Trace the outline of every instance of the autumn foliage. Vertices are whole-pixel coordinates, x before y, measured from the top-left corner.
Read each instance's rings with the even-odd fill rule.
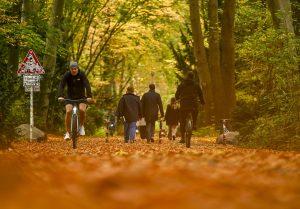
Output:
[[[193,138],[192,148],[188,149],[182,144],[164,139],[160,145],[157,141],[151,145],[139,140],[132,144],[125,144],[121,138],[112,138],[108,144],[103,138],[90,137],[80,138],[78,149],[73,151],[70,143],[57,136],[49,136],[48,141],[41,143],[23,141],[13,144],[11,149],[0,153],[0,197],[2,209],[13,208],[29,208],[33,209],[44,208],[174,208],[278,208],[298,208],[300,201],[299,197],[300,185],[300,154],[295,152],[285,152],[236,148],[229,145],[216,145],[213,138]]]

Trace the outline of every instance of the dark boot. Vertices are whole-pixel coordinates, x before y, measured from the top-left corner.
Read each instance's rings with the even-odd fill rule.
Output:
[[[176,137],[174,136],[172,137],[173,141],[174,141]]]

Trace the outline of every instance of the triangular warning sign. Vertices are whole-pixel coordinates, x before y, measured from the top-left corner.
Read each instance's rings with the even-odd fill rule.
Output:
[[[17,72],[17,74],[44,74],[45,72],[43,68],[40,64],[38,59],[33,50],[29,50],[27,54],[22,63],[19,64],[19,68]]]

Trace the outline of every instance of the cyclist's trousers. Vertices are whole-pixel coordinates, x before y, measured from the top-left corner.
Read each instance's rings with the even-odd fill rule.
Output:
[[[195,129],[197,121],[198,111],[198,109],[188,109],[190,110],[183,109],[185,110],[180,109],[180,125],[181,137],[183,137],[185,133],[186,120],[189,113],[193,114],[192,115],[193,121],[193,129]]]

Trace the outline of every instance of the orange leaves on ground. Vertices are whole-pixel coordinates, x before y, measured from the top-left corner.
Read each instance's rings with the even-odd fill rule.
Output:
[[[144,141],[139,140],[132,144],[125,144],[121,138],[115,137],[110,139],[109,143],[105,143],[105,139],[93,137],[80,138],[77,151],[71,148],[71,142],[64,142],[62,137],[50,136],[48,142],[38,143],[21,142],[13,144],[11,151],[0,152],[0,190],[1,208],[125,208],[249,208],[298,208],[300,201],[300,154],[293,152],[281,152],[266,150],[252,150],[214,144],[212,138],[193,138],[192,148],[188,149],[181,144],[164,139],[162,143],[148,144]]]

